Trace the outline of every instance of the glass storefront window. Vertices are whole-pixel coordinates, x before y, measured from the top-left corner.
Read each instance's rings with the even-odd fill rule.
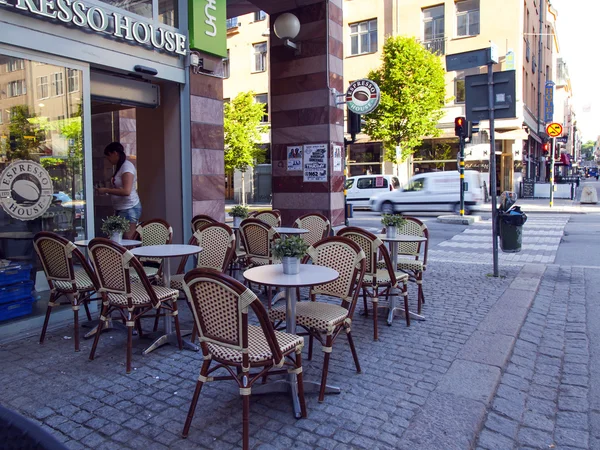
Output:
[[[153,19],[153,9],[154,3],[158,3],[158,15],[155,19],[164,24],[177,28],[178,26],[178,17],[177,13],[178,9],[178,0],[99,0],[116,8],[118,8],[146,18]]]
[[[36,285],[36,273],[42,270],[33,249],[32,238],[38,231],[52,231],[72,241],[86,238],[83,151],[83,99],[81,71],[51,64],[42,64],[29,60],[0,55],[0,114],[0,211],[0,325],[2,325],[7,303],[2,297],[11,280],[3,270],[8,265],[21,265],[22,269],[28,271],[27,280],[19,280],[28,296]],[[6,93],[6,86],[12,86]]]

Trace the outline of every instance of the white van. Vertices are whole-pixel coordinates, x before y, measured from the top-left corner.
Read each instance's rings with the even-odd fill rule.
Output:
[[[348,204],[352,204],[354,208],[369,208],[369,200],[374,196],[382,192],[390,192],[399,188],[400,184],[397,177],[389,175],[361,175],[347,178],[345,186],[347,193],[346,200]]]
[[[430,211],[447,211],[460,212],[460,181],[458,171],[449,171],[447,172],[435,172],[419,174],[412,177],[408,183],[406,188],[401,190],[379,194],[370,199],[371,210],[385,213],[401,213],[417,211],[421,212]],[[482,204],[484,197],[483,185],[479,171],[465,171],[465,214],[468,214]]]

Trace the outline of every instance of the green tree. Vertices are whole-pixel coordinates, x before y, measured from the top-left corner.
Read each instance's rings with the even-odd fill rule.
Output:
[[[379,85],[381,92],[381,103],[375,111],[365,116],[365,131],[372,139],[383,141],[386,161],[398,162],[396,156],[396,145],[401,147],[401,160],[405,159],[420,146],[424,137],[438,137],[441,131],[435,127],[443,114],[442,109],[445,102],[445,72],[440,58],[424,48],[416,39],[411,37],[396,36],[387,38],[383,48],[382,65],[369,73],[368,77]]]
[[[224,134],[225,150],[224,155],[226,172],[232,172],[238,169],[242,175],[242,204],[245,204],[244,176],[248,168],[265,161],[266,151],[260,145],[261,133],[265,132],[265,126],[261,124],[261,120],[264,115],[264,104],[255,102],[253,92],[241,92],[229,103],[224,103]]]
[[[45,135],[44,131],[39,129],[34,123],[35,114],[31,113],[28,105],[18,105],[10,108],[10,122],[8,126],[9,139],[6,141],[4,150],[9,161],[16,159],[31,159],[30,152],[36,153],[39,146],[45,139]]]
[[[591,140],[586,141],[588,142],[583,143],[581,147],[581,151],[582,159],[588,161],[594,160],[594,150],[595,142]]]

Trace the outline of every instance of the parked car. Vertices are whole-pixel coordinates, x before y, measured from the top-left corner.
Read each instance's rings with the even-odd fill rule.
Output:
[[[389,192],[398,189],[400,185],[398,178],[390,175],[361,175],[347,178],[345,188],[347,192],[346,200],[348,204],[352,204],[354,208],[369,208],[369,201],[371,197],[382,192]]]
[[[412,177],[405,189],[382,193],[371,198],[370,205],[372,210],[384,213],[401,213],[418,211],[422,212],[429,211],[453,211],[458,213],[460,209],[460,180],[458,171],[449,171],[447,172],[435,172],[419,174]],[[480,173],[476,171],[465,171],[465,214],[469,214],[473,209],[478,207],[483,202],[484,196],[483,186]]]

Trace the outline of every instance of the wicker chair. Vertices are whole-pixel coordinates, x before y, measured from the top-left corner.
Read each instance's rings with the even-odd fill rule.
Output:
[[[414,236],[423,237],[427,239],[424,243],[420,242],[402,242],[398,243],[398,257],[396,270],[405,272],[409,274],[409,280],[416,283],[418,290],[418,309],[417,313],[421,314],[422,305],[425,301],[423,290],[423,272],[426,270],[428,251],[429,234],[427,226],[420,220],[412,217],[405,217],[406,221],[404,225],[397,228],[397,234],[402,234]],[[423,249],[423,259],[419,259],[420,257],[422,247]]]
[[[310,246],[315,244],[325,238],[329,236],[331,229],[331,225],[328,219],[324,215],[316,213],[310,213],[312,214],[307,214],[300,217],[294,222],[293,227],[307,229],[308,233],[301,235],[304,241]]]
[[[194,269],[185,275],[186,291],[196,326],[200,331],[200,343],[204,358],[183,431],[183,437],[187,437],[201,390],[205,382],[224,380],[233,380],[238,384],[243,401],[243,449],[249,449],[249,411],[251,390],[254,383],[268,374],[285,374],[292,372],[297,374],[298,392],[302,417],[306,417],[306,409],[304,395],[301,354],[304,342],[302,337],[274,330],[263,306],[252,291],[236,280],[222,273],[208,269]],[[259,326],[248,325],[248,309],[252,309],[258,320]],[[219,369],[225,369],[229,375],[221,376],[210,376]],[[217,363],[211,368],[211,363]]]
[[[249,218],[241,222],[240,227],[240,233],[246,252],[245,261],[248,268],[279,263],[279,260],[273,257],[271,247],[272,242],[280,237],[273,227],[258,219],[254,218]],[[268,308],[271,309],[272,294],[271,289],[267,287]]]
[[[39,257],[49,285],[51,293],[40,338],[40,345],[44,342],[50,315],[54,306],[61,304],[61,300],[66,299],[73,309],[74,321],[74,339],[75,351],[80,351],[79,320],[79,313],[80,305],[84,306],[88,320],[92,320],[88,306],[91,297],[96,290],[98,285],[96,277],[83,255],[72,242],[54,233],[45,231],[35,234],[33,241],[34,247]],[[78,262],[81,267],[75,268],[74,259]]]
[[[267,210],[263,211],[260,211],[251,218],[254,218],[260,220],[266,223],[275,228],[281,226],[281,214],[279,210]]]
[[[201,215],[201,214],[193,217],[191,223],[192,229],[192,233],[194,233],[200,229],[203,226],[210,223],[219,223],[211,217],[207,215]]]
[[[296,308],[296,323],[306,330],[310,336],[309,341],[308,360],[312,359],[312,352],[313,342],[315,338],[321,343],[324,354],[324,359],[319,397],[319,403],[324,400],[325,391],[330,357],[334,341],[341,332],[345,331],[356,368],[357,372],[361,372],[360,366],[351,333],[351,323],[360,289],[365,273],[365,254],[357,244],[346,238],[340,237],[329,237],[317,243],[309,248],[302,263],[306,263],[310,259],[314,265],[326,266],[335,269],[340,275],[336,281],[311,288],[310,293],[312,301],[297,303]],[[286,319],[286,306],[278,306],[269,311],[269,317],[278,326]],[[341,300],[341,304],[328,303],[315,301],[316,294],[335,297]]]
[[[134,239],[142,241],[142,246],[169,244],[172,242],[173,230],[171,226],[165,221],[161,219],[152,219],[142,223],[137,227]],[[153,282],[157,282],[161,278],[162,259],[160,258],[142,257],[138,259],[142,264],[147,277]]]
[[[394,271],[392,267],[388,250],[380,239],[372,233],[357,227],[346,227],[339,231],[337,236],[345,237],[358,244],[365,253],[366,257],[366,271],[362,284],[363,298],[365,311],[365,315],[368,316],[367,296],[371,301],[373,308],[374,340],[378,340],[378,306],[379,298],[382,292],[380,289],[383,287],[386,299],[388,300],[393,288],[398,288],[402,283],[402,295],[404,298],[405,314],[407,326],[410,326],[410,319],[408,305],[408,293],[407,288],[408,278],[408,274],[401,272]],[[378,261],[381,259],[384,263],[382,267],[378,267]]]
[[[91,260],[97,275],[99,286],[98,292],[102,295],[102,311],[98,328],[90,354],[90,360],[93,360],[104,322],[116,310],[125,322],[128,331],[127,342],[126,367],[127,374],[131,372],[132,344],[133,329],[136,324],[141,338],[140,318],[152,312],[153,309],[165,309],[174,317],[176,333],[180,351],[182,346],[177,306],[178,291],[167,287],[151,285],[139,260],[128,250],[112,241],[102,238],[96,238],[91,241],[88,247]],[[141,281],[131,282],[130,271],[132,267]]]

